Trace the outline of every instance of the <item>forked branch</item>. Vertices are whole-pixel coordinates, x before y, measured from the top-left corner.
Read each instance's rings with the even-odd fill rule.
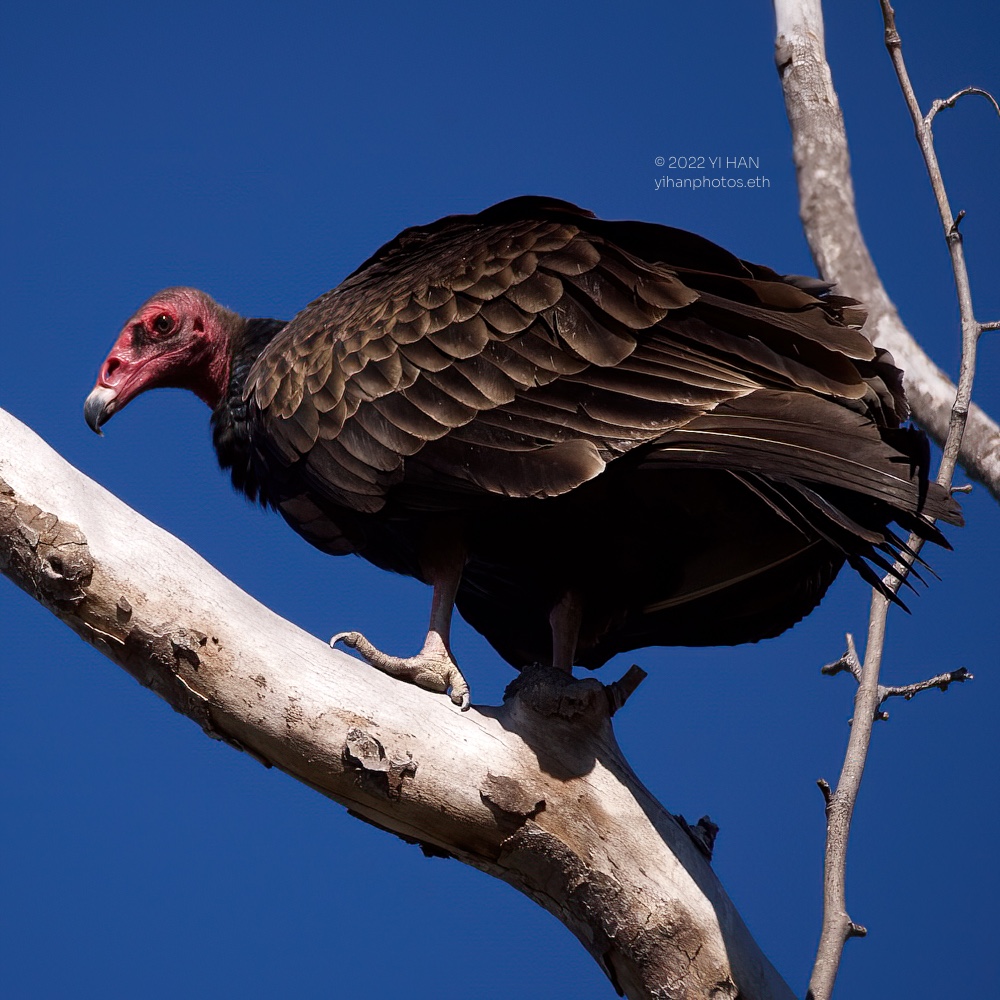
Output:
[[[932,124],[935,115],[967,94],[981,94],[998,108],[991,94],[970,87],[934,104],[928,114],[922,117],[905,68],[892,10],[887,0],[881,0],[889,51],[910,110],[936,198],[952,262],[962,321],[962,358],[958,385],[955,389],[911,340],[880,282],[862,238],[856,216],[843,121],[824,51],[822,14],[819,0],[775,0],[778,28],[776,55],[792,129],[804,228],[823,278],[837,282],[843,291],[867,302],[874,339],[890,349],[907,374],[907,388],[916,418],[945,448],[937,482],[949,489],[959,456],[971,476],[985,483],[996,496],[1000,496],[1000,429],[971,403],[977,341],[982,331],[997,325],[975,321],[959,226],[964,213],[952,214],[933,147]],[[864,661],[860,663],[850,635],[847,653],[824,671],[831,674],[846,669],[858,681],[852,726],[844,762],[835,790],[820,782],[827,805],[828,828],[824,875],[824,913],[822,933],[808,993],[811,1000],[829,1000],[846,940],[865,931],[848,916],[845,893],[847,845],[852,817],[869,749],[873,723],[884,716],[880,707],[889,696],[911,697],[919,691],[972,678],[963,668],[913,685],[889,688],[878,683],[890,598],[873,591]],[[895,595],[918,556],[922,540],[911,535],[906,556],[882,582]],[[940,417],[942,396],[954,393],[946,430]]]
[[[885,42],[910,113],[934,194],[948,246],[960,309],[962,330],[962,348],[959,379],[942,460],[937,479],[943,485],[950,486],[961,448],[970,409],[978,339],[985,326],[975,319],[970,283],[964,257],[963,241],[959,227],[964,211],[955,216],[952,212],[934,146],[932,123],[939,110],[952,106],[964,94],[980,94],[986,97],[1000,116],[1000,106],[991,94],[978,88],[966,88],[943,101],[935,101],[926,117],[922,114],[906,69],[893,9],[888,0],[880,0],[885,28]]]
[[[952,683],[961,683],[974,679],[974,675],[965,668],[961,667],[911,684],[895,686],[879,685],[878,711],[876,713],[876,721],[888,720],[888,713],[880,710],[887,699],[894,697],[901,697],[905,700],[910,700],[917,694],[927,690],[938,689],[945,692]],[[839,659],[823,667],[821,673],[830,676],[847,671],[860,685],[862,677],[862,664],[858,656],[853,635],[849,632],[846,636],[846,649]],[[821,786],[829,789],[829,785],[824,781]]]

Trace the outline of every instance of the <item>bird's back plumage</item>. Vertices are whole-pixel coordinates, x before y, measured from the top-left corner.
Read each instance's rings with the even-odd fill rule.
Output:
[[[846,559],[872,582],[901,546],[889,522],[941,541],[929,518],[961,519],[951,498],[928,480],[926,439],[901,423],[907,412],[899,370],[860,332],[863,310],[814,281],[788,278],[739,259],[694,234],[652,224],[602,221],[562,201],[521,197],[474,216],[453,216],[404,232],[286,325],[244,343],[224,408],[230,436],[219,456],[312,543],[334,554],[353,551],[388,569],[421,577],[419,549],[431,532],[461,532],[469,556],[458,597],[459,611],[514,665],[546,660],[550,654],[549,611],[567,587],[583,594],[584,616],[577,662],[595,667],[617,652],[651,644],[719,644],[752,641],[782,632],[814,607]]]

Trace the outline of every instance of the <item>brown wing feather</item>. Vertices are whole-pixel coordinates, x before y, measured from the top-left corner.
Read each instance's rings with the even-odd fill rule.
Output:
[[[378,510],[388,490],[411,474],[423,482],[431,474],[438,488],[505,496],[556,496],[598,475],[608,461],[638,447],[655,446],[651,462],[667,462],[701,448],[701,462],[734,462],[736,468],[828,482],[834,477],[859,490],[915,510],[913,483],[887,469],[888,452],[871,420],[892,428],[905,412],[897,371],[853,326],[860,318],[852,300],[816,297],[821,287],[747,264],[698,237],[665,227],[601,222],[567,204],[522,198],[470,217],[454,217],[402,233],[336,288],[308,306],[265,348],[246,382],[271,451],[286,465],[305,457],[311,482],[337,503],[362,511]],[[846,456],[816,444],[815,406],[837,416],[831,425],[869,426],[865,448]],[[804,418],[808,427],[798,436],[793,427]]]

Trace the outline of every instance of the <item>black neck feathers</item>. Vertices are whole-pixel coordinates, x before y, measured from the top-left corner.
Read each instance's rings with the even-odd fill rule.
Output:
[[[266,505],[271,501],[264,491],[254,460],[251,418],[247,402],[244,398],[244,387],[252,365],[278,332],[287,325],[285,321],[272,319],[259,318],[245,320],[243,328],[232,337],[230,373],[227,391],[211,417],[213,440],[220,466],[224,469],[230,469],[233,485],[250,499]]]

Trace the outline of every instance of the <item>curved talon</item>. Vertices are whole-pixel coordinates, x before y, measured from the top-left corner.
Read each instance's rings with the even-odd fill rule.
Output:
[[[351,631],[346,631],[333,635],[328,642],[331,647],[335,647],[338,642],[348,646],[352,648],[356,648],[356,639],[363,638],[359,633]]]
[[[329,641],[331,647],[340,643],[356,650],[367,663],[395,678],[413,683],[425,689],[438,693],[449,693],[450,700],[464,711],[470,708],[470,688],[447,650],[437,648],[437,644],[427,644],[422,652],[412,657],[404,658],[386,654],[376,647],[360,633],[351,630],[335,634]]]
[[[452,669],[447,677],[450,700],[464,712],[470,709],[470,688],[456,665],[452,664]]]

